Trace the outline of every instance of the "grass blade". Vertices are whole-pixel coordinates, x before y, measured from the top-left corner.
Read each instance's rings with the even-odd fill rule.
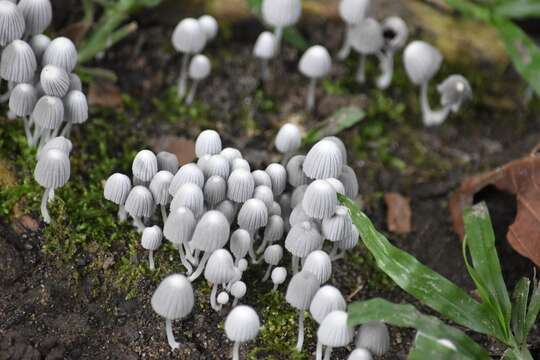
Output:
[[[535,323],[537,318],[540,311],[540,288],[539,284],[535,284],[531,298],[528,308],[525,325],[525,336],[527,336]]]
[[[527,332],[526,331],[526,319],[528,302],[530,287],[530,280],[526,278],[522,278],[517,284],[514,290],[513,295],[513,304],[511,324],[514,335],[519,345],[523,345],[526,341]]]
[[[450,360],[456,360],[463,357],[463,354],[459,354],[457,350],[445,345],[444,343],[439,342],[439,339],[429,336],[419,331],[416,336],[411,350],[408,355],[408,360],[423,360],[427,359]]]
[[[312,144],[327,136],[335,135],[359,123],[366,115],[364,111],[358,107],[354,106],[350,106],[341,108],[335,112],[328,118],[323,121],[320,125],[310,130],[304,137],[304,144]]]

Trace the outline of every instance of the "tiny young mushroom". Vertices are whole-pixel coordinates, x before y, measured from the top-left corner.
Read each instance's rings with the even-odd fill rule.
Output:
[[[26,138],[29,145],[31,144],[32,138],[31,128],[34,122],[29,118],[35,105],[37,102],[37,91],[33,85],[25,83],[21,83],[16,85],[10,93],[9,104],[9,109],[11,113],[23,119]]]
[[[261,68],[261,79],[266,80],[270,77],[269,60],[273,59],[276,54],[276,41],[275,36],[271,32],[265,31],[260,34],[257,39],[254,46],[253,51],[253,55],[260,60]]]
[[[107,179],[104,188],[104,198],[118,205],[119,207],[117,216],[120,222],[124,222],[127,218],[127,213],[124,206],[132,187],[130,178],[123,174],[119,173],[115,173]]]
[[[193,82],[190,90],[186,99],[186,104],[191,105],[195,97],[198,85],[200,82],[208,77],[211,71],[211,64],[209,59],[204,55],[198,54],[193,57],[190,63],[188,73],[190,78]]]
[[[331,70],[332,62],[330,55],[324,46],[316,45],[306,50],[302,56],[299,63],[299,69],[301,73],[310,79],[306,100],[306,107],[307,111],[311,111],[315,108],[316,92],[316,88],[317,80],[327,76]]]
[[[274,32],[276,53],[279,53],[281,45],[281,41],[283,34],[284,28],[291,26],[296,24],[301,16],[302,8],[301,0],[263,0],[261,10],[264,21],[268,24],[274,27]]]
[[[213,16],[209,15],[203,15],[197,19],[198,22],[200,26],[206,37],[206,41],[207,43],[214,39],[217,35],[219,28],[218,22],[217,21]]]
[[[218,305],[218,311],[220,311],[224,305],[228,304],[229,300],[229,294],[225,291],[221,291],[217,296],[216,301]]]
[[[264,260],[268,265],[266,272],[262,280],[264,282],[266,282],[270,276],[272,268],[272,266],[277,266],[280,262],[283,256],[283,250],[281,246],[276,244],[277,245],[272,245],[267,248],[264,253]]]
[[[373,358],[368,350],[362,348],[358,348],[353,351],[352,351],[347,359],[348,360],[373,360]]]
[[[142,234],[141,243],[142,247],[148,251],[149,269],[153,270],[155,269],[154,258],[153,253],[161,246],[163,235],[162,231],[160,227],[156,225],[145,228]]]
[[[30,36],[39,34],[45,31],[52,21],[52,8],[50,0],[20,0],[17,6],[21,12],[25,20],[25,35]]]
[[[153,197],[151,193],[147,188],[143,186],[138,185],[133,187],[129,193],[124,205],[125,209],[129,215],[133,218],[133,223],[139,232],[143,231],[145,227],[142,218],[147,218],[151,217],[154,212],[155,208],[155,203]]]
[[[341,0],[338,8],[339,14],[342,19],[346,24],[344,40],[342,47],[337,56],[339,60],[345,60],[349,56],[351,48],[350,34],[355,25],[359,24],[365,18],[370,6],[370,0]]]
[[[370,321],[361,326],[358,332],[356,343],[356,348],[364,348],[370,351],[373,355],[380,356],[384,355],[390,349],[390,339],[387,326],[382,321]]]
[[[346,302],[343,296],[339,290],[333,286],[329,285],[325,285],[320,288],[315,295],[310,305],[310,313],[313,319],[319,324],[323,321],[326,316],[333,311],[338,310],[345,311],[347,306]]]
[[[168,171],[174,175],[175,174],[176,174],[180,166],[179,163],[177,156],[175,154],[165,151],[161,151],[156,155],[158,166],[158,170],[160,171],[164,170]]]
[[[463,102],[470,99],[472,96],[472,90],[469,83],[467,79],[460,75],[451,75],[436,87],[441,97],[441,104],[444,108],[448,108],[454,113],[458,112]]]
[[[238,306],[237,305],[239,300],[243,298],[245,295],[247,291],[247,287],[245,283],[240,280],[233,283],[230,289],[231,294],[234,298],[232,305],[232,307]]]
[[[210,297],[210,302],[212,307],[215,311],[219,311],[221,309],[216,302],[216,296],[219,285],[225,286],[225,284],[232,280],[235,275],[234,268],[234,262],[230,253],[224,249],[216,249],[209,258],[204,271],[204,276],[207,281],[212,284],[212,289]]]
[[[302,267],[302,271],[306,271],[310,272],[316,276],[321,285],[327,282],[330,278],[332,274],[332,264],[329,255],[325,251],[321,250],[313,250],[305,259]]]
[[[347,324],[348,316],[346,312],[342,310],[335,310],[328,314],[320,324],[317,334],[317,345],[316,360],[322,360],[323,358],[322,354],[323,346],[326,346],[326,350],[324,356],[324,360],[330,360],[332,349],[336,347],[343,347],[348,345],[353,340],[354,334],[354,329]]]
[[[136,155],[133,161],[132,166],[133,177],[145,183],[149,183],[157,172],[158,170],[157,163],[157,159],[155,155],[152,151],[148,150],[140,150]]]
[[[374,18],[366,18],[351,29],[350,38],[351,45],[354,50],[358,52],[360,57],[356,77],[356,81],[360,83],[364,83],[366,79],[365,74],[365,67],[366,57],[370,55],[376,55],[380,57],[384,41],[382,27]]]
[[[186,269],[189,276],[193,271],[192,266],[186,258],[184,251],[184,246],[188,255],[191,259],[191,250],[188,244],[193,234],[196,224],[195,218],[191,210],[185,207],[179,207],[178,209],[172,210],[164,224],[163,232],[166,239],[168,240],[178,249],[182,264]]]
[[[302,137],[300,129],[295,124],[287,123],[282,125],[276,136],[275,141],[275,145],[277,150],[284,155],[283,159],[282,164],[286,164],[291,154],[300,148],[302,141]]]
[[[337,206],[337,193],[330,183],[325,180],[314,180],[307,188],[302,201],[302,206],[307,215],[316,219],[322,219],[330,217],[334,214]]]
[[[299,260],[305,257],[313,251],[322,247],[323,239],[319,232],[316,224],[310,221],[304,221],[293,226],[287,235],[285,242],[285,247],[292,255],[292,264],[293,274],[297,274],[299,267]]]
[[[383,20],[382,24],[382,28],[384,40],[383,51],[380,58],[380,66],[382,73],[376,81],[377,87],[381,89],[385,89],[389,87],[392,81],[394,69],[394,59],[395,53],[402,49],[406,44],[408,37],[408,29],[404,20],[396,16],[392,16]]]
[[[341,149],[335,142],[330,139],[322,139],[311,148],[304,159],[303,166],[304,173],[311,179],[317,179],[338,178],[343,170],[343,166],[346,160],[343,156]]]
[[[287,272],[286,268],[282,267],[277,267],[272,270],[271,277],[271,279],[273,283],[273,286],[272,291],[277,291],[277,290],[279,286],[280,285],[284,283],[287,277]]]
[[[192,310],[194,305],[194,295],[192,285],[183,275],[178,274],[174,274],[165,278],[159,285],[152,297],[151,302],[152,307],[155,312],[166,319],[166,332],[169,345],[172,350],[179,348],[180,344],[175,340],[172,329],[172,321],[182,319],[188,316]]]
[[[149,188],[154,198],[156,205],[160,205],[163,224],[165,224],[167,220],[167,213],[166,206],[171,202],[171,197],[169,193],[169,189],[171,182],[173,178],[173,174],[165,170],[161,170],[156,173],[153,177],[150,183]]]
[[[250,233],[244,229],[237,229],[232,233],[229,245],[230,251],[234,255],[235,259],[235,264],[238,265],[238,262],[246,256],[251,246],[251,242],[252,242]]]
[[[251,307],[243,305],[235,306],[228,315],[225,321],[225,331],[228,339],[234,342],[232,357],[233,360],[239,360],[239,348],[241,343],[253,340],[258,334],[260,327],[260,321],[258,315]]]
[[[70,90],[63,99],[63,101],[65,112],[65,116],[66,124],[61,133],[62,136],[69,136],[71,132],[73,124],[77,124],[78,125],[84,123],[88,118],[88,106],[87,99],[85,95],[82,91],[78,90]]]

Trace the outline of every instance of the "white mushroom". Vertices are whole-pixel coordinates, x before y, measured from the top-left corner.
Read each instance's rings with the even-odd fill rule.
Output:
[[[120,222],[126,221],[127,217],[127,213],[124,207],[125,202],[131,189],[131,181],[129,177],[123,174],[119,173],[115,173],[108,178],[105,184],[104,191],[104,195],[105,199],[111,201],[119,206],[118,213],[118,218]]]
[[[142,247],[148,251],[149,266],[150,270],[154,270],[155,268],[153,253],[161,246],[162,238],[163,236],[161,228],[155,225],[151,227],[146,227],[143,231],[142,235],[141,242]]]
[[[302,9],[301,0],[263,0],[261,9],[263,18],[266,23],[274,27],[274,31],[276,51],[278,53],[281,46],[281,41],[284,28],[291,26],[297,23],[301,15]]]
[[[324,46],[316,45],[306,50],[306,51],[302,56],[299,63],[299,69],[301,73],[310,79],[306,101],[306,109],[311,112],[315,107],[316,89],[317,80],[322,78],[328,75],[331,69],[332,63],[330,55]]]
[[[190,105],[194,100],[198,85],[200,82],[208,77],[211,71],[211,64],[209,59],[204,55],[199,54],[194,56],[190,63],[188,73],[190,78],[193,82],[189,93],[186,99],[186,104]]]
[[[260,60],[261,66],[261,79],[266,80],[270,77],[269,60],[275,57],[276,53],[276,41],[275,37],[271,32],[265,31],[260,34],[257,39],[253,51],[253,55]]]
[[[253,340],[258,334],[260,327],[260,321],[256,312],[250,307],[244,305],[240,305],[233,308],[225,320],[225,331],[228,339],[234,342],[232,357],[233,360],[239,360],[239,348],[241,343]]]

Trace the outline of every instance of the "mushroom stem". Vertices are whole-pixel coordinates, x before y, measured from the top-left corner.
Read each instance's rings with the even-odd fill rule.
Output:
[[[277,290],[279,286],[279,284],[275,283],[274,284],[274,285],[272,289],[272,291],[277,291]]]
[[[249,248],[248,251],[249,256],[251,260],[252,264],[258,264],[259,261],[256,259],[256,255],[255,252],[253,248],[253,240],[252,240]]]
[[[239,299],[236,297],[235,297],[232,304],[232,307],[235,307],[238,303]]]
[[[172,320],[168,319],[166,319],[166,330],[167,338],[169,345],[173,350],[179,348],[180,344],[175,340],[174,335],[172,329]]]
[[[167,216],[166,205],[161,205],[161,212],[163,223],[164,225],[167,220]]]
[[[41,204],[41,214],[45,223],[49,224],[51,222],[51,218],[47,207],[49,195],[51,189],[50,188],[46,188],[43,194]]]
[[[184,242],[183,244],[186,252],[186,257],[189,262],[195,266],[197,266],[199,262],[199,260],[200,250],[196,250],[194,255],[188,242]]]
[[[190,55],[188,53],[184,53],[183,55],[181,68],[181,72],[178,84],[178,94],[180,98],[182,98],[186,95],[187,87],[187,75],[189,59]]]
[[[41,128],[36,124],[35,129],[34,127],[34,132],[32,136],[30,144],[32,147],[36,145],[37,142],[41,135],[45,130]]]
[[[294,274],[298,273],[299,269],[299,257],[298,257],[294,255],[292,257],[292,266],[293,274]]]
[[[149,250],[148,258],[149,260],[149,267],[151,271],[155,270],[155,267],[153,254],[153,250]]]
[[[434,126],[442,124],[448,115],[450,111],[450,107],[445,107],[440,110],[434,111],[430,108],[428,96],[428,83],[427,81],[421,84],[421,105],[423,118],[423,122],[425,126]]]
[[[349,23],[347,25],[344,32],[344,41],[342,47],[338,53],[336,57],[340,60],[344,60],[349,56],[351,48],[350,39],[350,35],[352,27]]]
[[[263,80],[267,80],[270,76],[269,62],[268,59],[262,59],[260,63],[261,63],[261,79]]]
[[[217,283],[214,283],[211,290],[210,299],[211,307],[216,311],[220,311],[220,308],[217,303],[216,300],[218,285]]]
[[[304,310],[300,310],[299,312],[298,325],[298,338],[296,348],[297,351],[300,352],[302,351],[304,339]]]
[[[316,350],[316,360],[322,360],[323,354],[323,345],[322,343],[318,341],[317,343]]]
[[[317,79],[315,78],[311,78],[309,83],[307,96],[306,103],[306,107],[307,111],[311,112],[313,110],[315,106],[316,90]]]
[[[39,138],[38,151],[42,149],[45,144],[49,141],[51,132],[53,130],[48,129],[44,129],[41,133]]]
[[[275,55],[279,54],[281,46],[281,42],[283,35],[283,27],[276,27],[274,31],[275,41]]]
[[[136,227],[138,232],[142,232],[144,230],[145,226],[141,219],[141,217],[137,216],[133,216],[133,225]]]
[[[337,242],[333,242],[332,248],[329,254],[329,257],[332,259],[330,260],[335,260],[335,258],[337,254],[339,247]]]
[[[28,117],[29,116],[24,116],[23,119],[25,133],[27,140],[28,144],[30,144],[31,143],[32,135],[30,127],[31,127],[31,122]]]
[[[359,59],[357,71],[356,76],[355,78],[358,83],[363,83],[366,81],[365,74],[365,69],[366,57],[364,54],[360,54]]]
[[[187,260],[185,255],[184,252],[182,244],[181,243],[178,247],[178,249],[182,265],[186,268],[186,274],[189,275],[193,272],[193,269],[191,263],[188,261]]]
[[[127,212],[125,209],[124,205],[119,205],[119,207],[117,215],[119,222],[123,222],[126,221],[127,217]]]
[[[273,265],[269,264],[265,274],[262,280],[264,282],[265,282],[269,279],[271,272],[272,266]]]
[[[195,97],[195,96],[199,82],[199,80],[194,80],[190,90],[186,99],[186,103],[187,105],[191,105]]]
[[[239,342],[235,342],[233,348],[232,359],[235,360],[239,360],[239,350],[240,344]]]
[[[268,244],[268,242],[265,238],[261,243],[261,244],[256,251],[256,253],[257,255],[263,253],[265,249],[267,244]]]
[[[57,137],[60,131],[61,125],[60,125],[56,127],[55,128],[52,132],[50,138],[54,138]]]
[[[198,266],[196,270],[188,279],[191,282],[195,281],[202,273],[204,269],[205,265],[207,261],[210,256],[210,252],[208,252],[206,251],[200,261]]]
[[[62,136],[66,137],[66,138],[70,136],[73,124],[71,120],[68,120],[66,124],[62,130],[61,135]]]
[[[333,348],[329,346],[327,346],[325,351],[324,360],[330,360],[331,355],[332,351]]]
[[[382,74],[376,79],[376,84],[379,89],[387,89],[390,85],[392,81],[394,68],[394,53],[389,51],[385,54],[381,54],[379,57],[380,62],[379,66],[382,72]]]

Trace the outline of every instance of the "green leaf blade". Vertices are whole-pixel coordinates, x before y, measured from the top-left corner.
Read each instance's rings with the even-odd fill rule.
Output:
[[[525,321],[525,336],[527,336],[534,325],[540,311],[540,288],[539,284],[535,284],[531,297],[529,304]]]
[[[512,317],[511,322],[514,335],[519,345],[522,345],[526,340],[527,333],[526,330],[526,318],[530,287],[530,281],[526,278],[522,278],[517,284],[514,290],[513,295],[513,302]]]
[[[450,360],[457,360],[463,356],[463,354],[459,354],[457,350],[445,345],[438,339],[418,331],[411,350],[408,355],[408,360],[423,360],[427,359]]]
[[[326,119],[318,126],[310,130],[304,137],[303,143],[310,145],[316,142],[326,136],[336,135],[341,132],[352,127],[365,118],[366,114],[363,110],[355,106],[351,106],[345,107],[339,109]]]

